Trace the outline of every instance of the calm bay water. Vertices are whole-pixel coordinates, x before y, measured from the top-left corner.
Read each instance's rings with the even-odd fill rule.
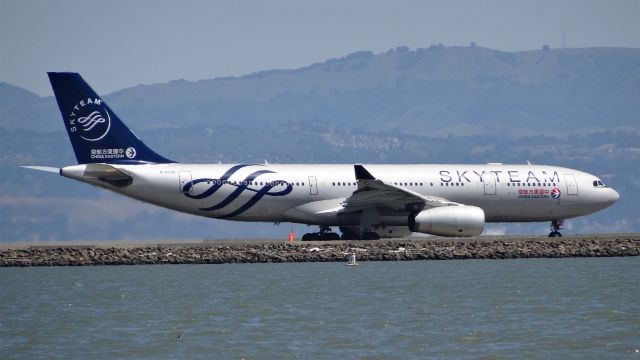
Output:
[[[27,358],[210,358],[214,359],[315,358],[547,358],[640,359],[640,258],[590,258],[586,259],[552,259],[391,262],[364,262],[355,268],[339,263],[126,266],[63,268],[0,268],[0,359]]]

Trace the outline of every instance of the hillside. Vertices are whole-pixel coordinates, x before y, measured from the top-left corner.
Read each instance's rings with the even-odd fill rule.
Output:
[[[276,126],[287,121],[320,124],[347,130],[355,128],[371,131],[395,131],[406,134],[432,136],[493,134],[497,131],[506,136],[544,134],[565,136],[577,132],[587,132],[614,127],[634,127],[640,120],[640,49],[604,48],[541,50],[521,52],[506,52],[479,47],[434,47],[412,50],[403,46],[378,55],[364,51],[294,70],[265,71],[241,77],[220,78],[193,82],[178,80],[163,84],[143,85],[118,91],[105,97],[122,117],[134,123],[139,129],[165,127],[173,128],[197,125],[212,127],[233,124],[239,126]],[[10,113],[21,119],[37,116],[35,120],[24,124],[27,128],[52,130],[50,110],[56,107],[52,98],[44,98],[27,101],[36,108],[25,107],[26,99],[15,103],[0,101],[0,114]],[[15,120],[7,121],[3,118],[0,125],[5,128],[15,126]]]

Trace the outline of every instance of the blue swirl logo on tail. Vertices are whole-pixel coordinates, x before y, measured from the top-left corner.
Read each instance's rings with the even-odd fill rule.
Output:
[[[106,121],[102,115],[99,111],[94,111],[87,116],[78,118],[78,122],[82,127],[84,131],[91,131],[94,127],[100,123],[105,123]]]
[[[248,201],[232,212],[219,216],[219,218],[231,218],[241,214],[249,209],[253,206],[265,196],[283,196],[289,194],[293,189],[292,185],[285,181],[279,180],[264,182],[264,185],[249,185],[258,177],[265,174],[274,174],[274,171],[266,170],[261,170],[253,172],[240,181],[228,181],[232,176],[241,169],[251,165],[235,165],[225,172],[219,179],[209,178],[203,178],[194,180],[190,183],[185,184],[182,189],[183,194],[188,197],[194,199],[203,199],[212,196],[225,185],[236,187],[234,191],[225,198],[217,203],[211,206],[200,208],[200,210],[207,211],[221,210],[230,204],[246,191],[255,193]],[[212,184],[211,186],[197,194],[189,194],[190,190],[196,185],[202,183]],[[284,188],[276,191],[271,191],[275,188],[284,186]]]
[[[81,138],[85,140],[94,142],[103,139],[108,134],[111,127],[111,119],[109,113],[106,109],[100,109],[91,112],[87,115],[78,117],[76,122],[80,125],[79,127],[82,131]],[[75,132],[76,127],[74,125],[71,129],[72,132]],[[74,123],[72,118],[70,124]],[[99,105],[92,105],[93,108]]]

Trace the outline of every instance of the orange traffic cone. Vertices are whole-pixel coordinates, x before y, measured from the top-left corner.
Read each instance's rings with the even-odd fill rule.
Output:
[[[292,228],[291,230],[288,237],[288,242],[294,242],[294,233]]]

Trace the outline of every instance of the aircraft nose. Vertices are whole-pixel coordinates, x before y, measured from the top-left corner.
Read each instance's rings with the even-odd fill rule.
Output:
[[[608,190],[610,190],[608,195],[607,198],[607,202],[611,204],[615,203],[619,198],[620,196],[618,192],[611,188]]]
[[[603,192],[601,192],[599,196],[598,194],[598,200],[596,200],[607,207],[610,206],[616,202],[619,198],[620,197],[619,193],[612,188],[605,188]]]

